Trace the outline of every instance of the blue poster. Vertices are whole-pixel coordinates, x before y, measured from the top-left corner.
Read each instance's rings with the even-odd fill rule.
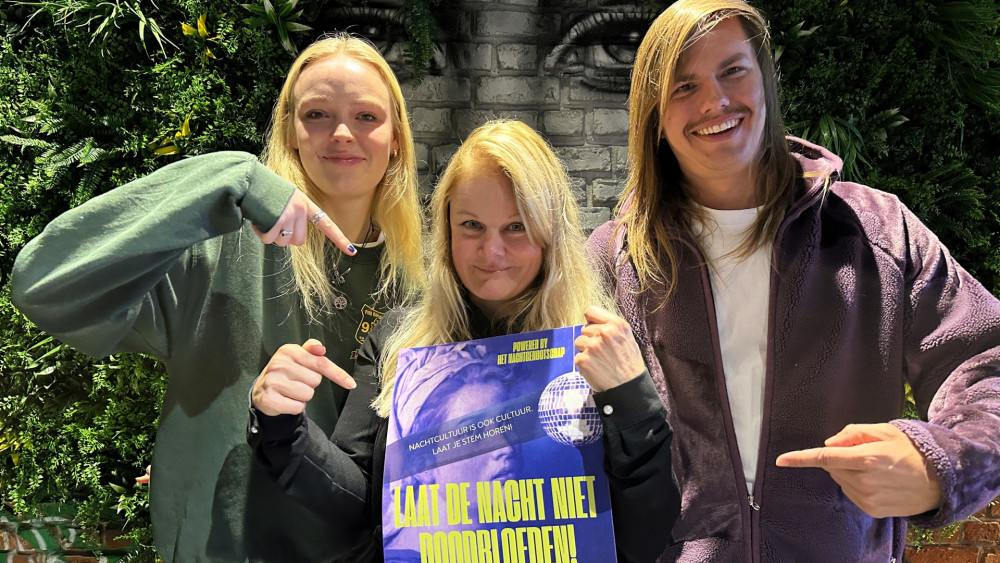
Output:
[[[401,350],[388,429],[383,497],[383,533],[386,562],[454,563],[599,563],[616,561],[608,482],[603,470],[602,425],[588,384],[573,367],[574,343],[581,326]]]

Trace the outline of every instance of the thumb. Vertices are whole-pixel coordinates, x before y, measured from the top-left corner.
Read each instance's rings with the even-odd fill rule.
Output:
[[[315,356],[325,356],[326,352],[325,346],[318,340],[314,338],[309,338],[302,346],[306,351]]]

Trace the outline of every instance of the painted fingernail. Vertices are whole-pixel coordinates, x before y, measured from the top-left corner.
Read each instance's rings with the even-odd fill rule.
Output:
[[[353,244],[349,245],[348,244],[348,249],[351,254],[353,254],[357,252],[356,249]]]

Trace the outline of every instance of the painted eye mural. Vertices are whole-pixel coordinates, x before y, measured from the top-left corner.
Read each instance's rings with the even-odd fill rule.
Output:
[[[627,93],[629,89],[630,75],[638,46],[648,27],[658,12],[633,6],[621,6],[615,8],[579,15],[566,28],[559,43],[545,57],[544,68],[548,72],[582,76],[582,84],[601,91]]]
[[[346,32],[362,36],[370,40],[390,65],[400,81],[404,82],[413,76],[413,70],[406,58],[406,51],[408,38],[405,29],[405,13],[399,3],[385,2],[371,2],[362,4],[349,6],[336,6],[326,11],[317,18],[315,27],[328,33]],[[434,52],[429,63],[428,74],[437,74],[445,65],[444,51],[440,43],[435,43]]]
[[[558,4],[543,2],[537,8],[476,3],[444,2],[433,8],[435,45],[426,74],[441,75],[447,67],[450,75],[461,75],[470,69],[463,68],[467,58],[461,46],[473,44],[493,44],[498,47],[512,41],[524,45],[536,45],[542,72],[553,76],[578,77],[584,87],[606,92],[627,93],[636,50],[648,26],[658,13],[658,9],[629,4],[592,7],[581,1],[576,5],[572,2]],[[316,28],[328,32],[345,31],[364,36],[373,42],[404,82],[414,74],[405,55],[408,39],[405,29],[405,12],[400,2],[386,1],[330,8],[318,18]],[[499,27],[493,29],[482,21],[499,13],[508,15]],[[526,25],[522,28],[509,22],[519,19],[539,21],[539,26]]]

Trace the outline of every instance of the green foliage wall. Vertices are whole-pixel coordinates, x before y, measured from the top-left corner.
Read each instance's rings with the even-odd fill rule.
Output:
[[[276,23],[309,24],[327,1],[276,2],[277,18],[256,28],[249,10],[233,1],[150,0],[60,0],[36,4],[0,3],[0,344],[0,499],[27,515],[42,501],[80,500],[85,523],[118,518],[148,542],[147,496],[131,482],[147,463],[164,384],[161,367],[148,358],[123,355],[94,362],[50,340],[11,307],[6,286],[16,252],[59,212],[186,155],[226,149],[260,152],[263,132],[291,55],[282,44]],[[791,132],[832,148],[846,158],[848,177],[897,194],[941,237],[961,262],[997,294],[1000,290],[1000,102],[998,6],[988,1],[950,2],[915,0],[905,9],[880,1],[838,0],[758,1],[770,19],[781,72],[785,113]],[[429,1],[405,1],[416,64],[429,57]],[[290,25],[285,35],[301,48],[312,36]]]
[[[1000,11],[996,1],[951,2],[916,0],[903,7],[893,3],[854,0],[816,1],[794,3],[768,2],[774,40],[779,47],[786,120],[792,132],[828,147],[845,159],[847,178],[895,193],[945,242],[958,260],[996,294],[1000,292],[1000,220],[1000,67],[1000,40],[997,33]]]
[[[138,546],[150,545],[148,493],[133,481],[148,461],[165,384],[161,368],[153,359],[135,355],[117,355],[96,362],[38,333],[10,304],[7,290],[0,294],[0,334],[3,356],[0,362],[0,380],[5,384],[0,400],[0,488],[4,502],[15,515],[38,516],[41,502],[75,502],[79,518],[91,528],[99,522],[113,522],[131,531]]]
[[[150,10],[169,44],[161,51],[147,24],[140,35],[139,20],[121,16],[106,37],[95,34],[98,23],[77,25],[94,13],[81,12],[71,24],[59,25],[53,15],[42,11],[29,21],[35,7],[2,5],[0,51],[0,288],[0,490],[0,497],[16,514],[33,515],[44,501],[80,501],[80,519],[89,526],[109,519],[133,531],[140,545],[150,543],[147,489],[133,482],[148,464],[165,382],[162,368],[151,359],[127,354],[95,361],[47,339],[10,305],[7,284],[15,253],[56,215],[98,194],[186,155],[225,149],[260,152],[263,131],[291,56],[282,48],[275,33],[249,26],[242,20],[252,15],[237,3],[158,2],[159,10]],[[197,33],[198,19],[204,13],[205,38]],[[196,29],[195,35],[184,35],[182,22]],[[130,2],[146,10],[150,3]]]

